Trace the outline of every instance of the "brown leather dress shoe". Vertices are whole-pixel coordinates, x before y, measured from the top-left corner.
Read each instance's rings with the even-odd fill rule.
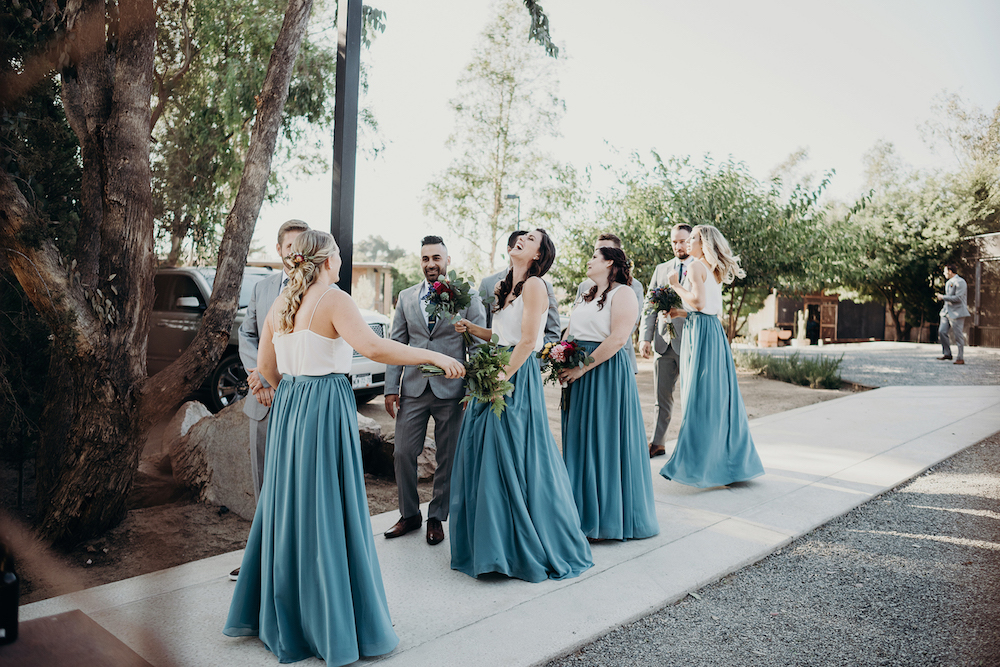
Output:
[[[953,362],[956,365],[964,365],[964,360],[960,359]]]
[[[649,454],[650,458],[666,454],[665,453],[665,448],[661,446],[657,446],[650,442],[649,447]]]
[[[418,514],[407,518],[402,518],[392,527],[383,534],[387,538],[394,538],[402,536],[414,530],[419,529],[422,524],[422,516],[419,512]]]
[[[426,540],[428,544],[433,545],[438,544],[444,540],[444,536],[442,522],[438,519],[429,516],[427,523],[426,532]]]

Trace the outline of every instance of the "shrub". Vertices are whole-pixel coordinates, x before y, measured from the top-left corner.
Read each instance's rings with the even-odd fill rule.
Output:
[[[842,382],[839,370],[843,360],[843,355],[837,358],[823,356],[803,357],[797,352],[789,356],[766,355],[749,351],[736,351],[734,355],[734,361],[739,368],[757,373],[769,378],[812,388],[840,389]]]

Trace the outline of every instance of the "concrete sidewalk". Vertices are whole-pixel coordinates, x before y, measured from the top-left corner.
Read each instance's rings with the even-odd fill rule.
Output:
[[[857,394],[754,420],[750,427],[768,474],[757,480],[727,488],[698,490],[667,481],[655,474],[666,459],[658,458],[651,466],[662,534],[649,540],[599,544],[594,547],[595,567],[577,579],[534,584],[494,577],[477,580],[450,570],[448,546],[428,547],[421,532],[389,542],[378,536],[376,542],[394,623],[402,643],[391,655],[366,661],[389,665],[534,665],[562,655],[617,626],[644,615],[762,557],[1000,429],[1000,387],[964,387],[893,387]],[[240,562],[242,552],[236,552],[25,606],[21,610],[22,621],[79,608],[155,665],[275,665],[278,660],[254,638],[232,639],[220,634],[233,588],[225,575]],[[395,512],[372,517],[373,530],[378,534],[394,523]],[[299,664],[323,664],[316,658]]]

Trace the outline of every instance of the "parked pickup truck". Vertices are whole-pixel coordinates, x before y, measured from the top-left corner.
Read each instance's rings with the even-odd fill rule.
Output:
[[[155,299],[152,313],[147,355],[148,372],[152,375],[161,370],[178,358],[194,338],[209,300],[216,271],[214,267],[159,268],[154,279]],[[239,304],[228,344],[219,364],[207,378],[200,391],[205,394],[207,405],[214,413],[244,397],[248,390],[246,379],[247,375],[238,354],[238,330],[245,317],[253,286],[260,280],[272,274],[273,269],[246,266],[239,298]],[[385,365],[366,358],[355,351],[350,378],[358,404],[363,403],[384,392]],[[387,337],[390,319],[374,311],[361,310],[364,318],[374,332],[381,337]]]

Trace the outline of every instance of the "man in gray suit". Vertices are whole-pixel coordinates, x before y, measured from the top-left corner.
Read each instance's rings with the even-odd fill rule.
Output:
[[[249,417],[251,466],[255,497],[257,501],[262,485],[268,416],[275,391],[257,371],[257,358],[260,332],[263,327],[261,322],[282,290],[288,278],[287,274],[283,271],[269,276],[257,282],[252,289],[245,319],[239,328],[239,352],[241,360],[248,374],[248,384],[251,390],[243,402],[244,413]],[[305,222],[293,219],[283,223],[279,229],[276,248],[279,258],[284,258],[291,253],[292,244],[299,234],[309,229]],[[236,579],[239,572],[239,567],[229,575],[232,580]],[[264,389],[258,393],[253,391],[258,386]]]
[[[950,263],[944,266],[944,274],[947,280],[945,287],[945,293],[936,294],[937,299],[943,302],[942,309],[940,313],[939,338],[942,345],[943,355],[938,360],[951,360],[952,356],[948,338],[957,344],[957,358],[953,363],[957,365],[964,365],[964,327],[966,318],[970,316],[970,312],[967,307],[967,282],[956,273],[957,265]]]
[[[452,459],[460,428],[463,411],[460,403],[465,394],[464,380],[439,377],[423,378],[418,367],[389,365],[386,372],[384,399],[387,412],[396,419],[394,450],[394,465],[401,519],[385,533],[385,538],[396,538],[419,528],[422,522],[417,487],[417,459],[423,449],[429,417],[433,417],[437,468],[434,475],[433,494],[428,510],[426,540],[431,546],[444,540],[442,522],[448,518]],[[450,258],[440,236],[425,236],[421,243],[421,267],[425,280],[399,293],[390,336],[392,340],[415,347],[434,350],[464,360],[465,346],[463,336],[447,321],[430,320],[426,308],[426,297],[433,282],[447,275]],[[460,315],[481,327],[485,324],[485,312],[479,295],[472,291],[472,303]]]
[[[612,233],[601,233],[595,243],[595,252],[602,247],[610,247],[623,250],[621,240],[618,236]],[[636,326],[641,322],[643,306],[645,297],[643,286],[639,280],[633,276],[631,287],[635,293],[639,304],[639,313],[637,317]],[[583,295],[593,287],[594,282],[587,277],[578,287],[574,303],[579,302]],[[626,345],[632,366],[633,372],[637,373],[637,365],[634,345],[630,342]]]
[[[654,408],[655,430],[649,445],[649,453],[651,458],[665,453],[666,432],[670,422],[673,404],[673,394],[679,374],[680,338],[684,322],[685,312],[681,309],[673,309],[667,314],[643,313],[639,331],[640,352],[645,359],[654,351],[654,382],[656,393]],[[675,258],[655,266],[648,288],[649,294],[656,288],[669,286],[667,278],[670,273],[676,271],[682,280],[690,260],[686,244],[692,230],[691,225],[677,224],[671,229],[671,243]],[[677,336],[670,340],[667,324],[672,322]]]
[[[551,283],[543,277],[542,279],[546,287],[549,305],[544,333],[544,343],[557,342],[561,339],[561,327],[557,301]],[[486,277],[481,280],[479,288],[479,293],[486,304],[486,328],[491,328],[496,285],[505,278],[509,270],[509,266],[502,270]],[[507,247],[509,253],[519,237],[528,232],[518,230],[509,235]]]

